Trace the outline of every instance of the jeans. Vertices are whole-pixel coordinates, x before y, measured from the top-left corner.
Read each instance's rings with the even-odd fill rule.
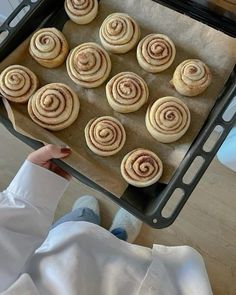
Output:
[[[62,223],[69,221],[83,221],[90,222],[95,224],[100,225],[100,218],[96,213],[95,215],[94,211],[89,208],[78,208],[68,213],[57,220],[51,227],[51,229],[57,226]],[[127,240],[127,234],[124,228],[115,228],[110,232],[118,238],[125,241]]]

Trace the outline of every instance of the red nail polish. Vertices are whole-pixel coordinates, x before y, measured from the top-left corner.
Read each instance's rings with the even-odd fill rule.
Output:
[[[71,149],[66,147],[62,147],[64,148],[61,148],[61,152],[65,154],[67,154],[71,152]]]

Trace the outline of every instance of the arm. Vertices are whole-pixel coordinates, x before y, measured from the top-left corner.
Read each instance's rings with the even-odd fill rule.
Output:
[[[54,213],[58,203],[65,190],[68,185],[68,175],[50,162],[50,158],[58,158],[65,157],[69,153],[61,152],[60,148],[51,145],[43,148],[31,154],[22,166],[9,186],[4,192],[0,193],[0,292],[4,290],[15,281],[22,271],[28,259],[43,241],[53,220]]]

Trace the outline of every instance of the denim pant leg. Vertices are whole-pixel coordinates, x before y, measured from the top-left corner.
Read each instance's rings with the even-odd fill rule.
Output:
[[[51,227],[51,229],[57,226],[62,223],[69,221],[84,221],[93,223],[99,225],[100,223],[100,219],[98,215],[94,213],[94,211],[89,208],[78,208],[68,213],[60,218],[56,221],[54,223]]]
[[[128,236],[126,230],[122,228],[118,228],[120,227],[113,229],[111,232],[113,235],[122,240],[127,241]]]

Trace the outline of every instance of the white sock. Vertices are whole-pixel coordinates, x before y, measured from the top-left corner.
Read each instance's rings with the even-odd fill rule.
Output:
[[[99,204],[96,198],[95,197],[86,195],[81,197],[76,200],[73,206],[72,211],[79,208],[88,208],[92,210],[98,217],[100,213],[99,206]]]
[[[131,243],[133,243],[137,237],[140,232],[142,224],[142,222],[134,216],[124,209],[122,208],[120,209],[119,209],[115,216],[113,220],[113,222],[110,228],[110,232],[111,231],[117,228],[121,228],[125,230],[127,234],[127,241]]]

